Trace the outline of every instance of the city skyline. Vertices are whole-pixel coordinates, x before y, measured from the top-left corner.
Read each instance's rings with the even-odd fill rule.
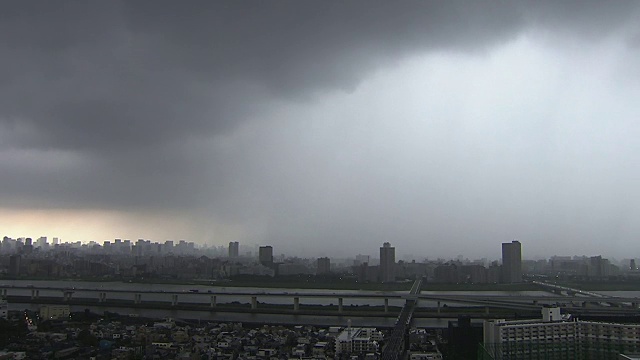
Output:
[[[396,260],[395,249],[388,241],[379,248],[380,258],[374,258],[364,255],[333,257],[300,257],[285,253],[275,253],[271,245],[262,245],[239,255],[239,242],[230,242],[227,248],[198,248],[195,243],[182,240],[161,243],[140,239],[135,242],[127,239],[116,239],[112,242],[106,240],[103,244],[61,243],[56,237],[51,244],[45,236],[37,239],[12,239],[5,236],[0,244],[1,275],[11,278],[20,278],[37,276],[105,278],[184,279],[194,275],[199,279],[221,280],[256,276],[276,281],[300,279],[309,280],[315,275],[314,281],[341,280],[354,283],[406,284],[406,280],[421,280],[436,284],[451,284],[522,286],[531,285],[542,279],[589,281],[622,281],[626,283],[640,278],[635,259],[610,259],[600,256],[552,256],[545,260],[522,259],[522,247],[519,240],[501,244],[502,261],[489,259],[465,259],[460,256],[455,259],[437,259],[419,258]]]
[[[69,239],[65,239],[55,236],[9,236],[0,234],[0,237],[5,236],[12,239],[23,241],[30,238],[35,243],[38,239],[43,238],[60,243],[69,243],[96,244],[101,245],[105,242],[112,242],[117,240],[128,241],[132,244],[138,241],[150,241],[154,243],[177,242],[183,242],[194,243],[197,247],[206,248],[224,248],[227,253],[231,243],[237,243],[238,249],[253,249],[257,251],[259,247],[268,246],[272,246],[264,243],[244,243],[237,241],[231,241],[227,243],[200,243],[184,238],[162,239],[117,237],[109,239],[95,240]],[[497,247],[500,243],[510,239],[500,240],[496,240],[488,250],[484,253],[472,252],[477,255],[472,255],[464,252],[460,253],[432,254],[425,252],[423,258],[432,259],[456,259],[461,258],[475,260],[483,259],[501,260],[504,254],[501,249]],[[599,250],[597,249],[593,252],[570,252],[556,253],[552,251],[537,253],[529,253],[527,250],[527,256],[521,259],[532,260],[543,259],[555,256],[584,256],[601,255],[618,259],[634,258],[629,254],[615,255],[608,252],[606,247]],[[290,247],[294,250],[288,255],[294,256],[325,257],[341,257],[335,255],[344,255],[344,252],[339,250],[333,252],[329,250],[325,249],[314,250],[306,252],[301,252],[295,247]],[[358,256],[363,255],[370,256],[379,253],[375,244],[371,247],[363,248],[354,252],[352,256]],[[398,259],[415,259],[416,253],[408,251],[406,252],[399,252]],[[519,242],[519,239],[512,239],[511,242]],[[238,256],[242,256],[242,252],[238,252]],[[290,248],[284,245],[285,250]]]
[[[621,258],[638,252],[640,204],[637,101],[640,90],[640,3],[632,1],[514,1],[506,4],[487,1],[319,2],[203,2],[127,1],[55,3],[11,0],[2,3],[0,68],[6,76],[0,85],[0,232],[13,237],[40,233],[68,240],[99,241],[116,238],[183,239],[201,244],[224,245],[232,241],[286,248],[293,254],[308,252],[315,255],[354,254],[390,241],[400,254],[424,253],[428,257],[500,257],[496,244],[521,238],[528,257],[581,253]]]
[[[515,272],[515,282],[522,278],[521,261],[551,260],[556,259],[560,261],[584,261],[597,259],[609,262],[609,256],[604,252],[589,254],[582,253],[564,254],[549,254],[545,256],[522,256],[522,244],[517,240],[501,244],[501,248],[496,246],[498,250],[498,255],[494,257],[470,257],[463,254],[447,257],[430,257],[425,254],[401,253],[396,257],[395,248],[388,242],[383,243],[379,250],[380,257],[365,254],[375,254],[377,249],[363,249],[357,254],[345,254],[333,255],[310,253],[303,254],[297,253],[288,253],[286,248],[274,250],[273,246],[264,244],[242,244],[236,240],[224,245],[220,244],[211,246],[207,244],[201,245],[184,239],[174,240],[155,241],[151,239],[133,239],[117,238],[100,242],[65,241],[57,237],[50,238],[46,236],[36,237],[22,237],[12,238],[4,235],[3,240],[30,246],[34,248],[61,245],[80,247],[88,247],[97,246],[103,248],[115,245],[128,246],[130,251],[141,244],[181,249],[203,249],[217,251],[216,257],[232,259],[247,258],[255,258],[258,262],[273,263],[275,258],[284,259],[294,258],[335,260],[353,259],[357,264],[368,263],[372,260],[378,265],[400,261],[435,261],[443,263],[476,263],[480,262],[486,265],[496,261],[504,264],[506,259],[510,269],[502,271]],[[630,263],[630,267],[637,270],[634,256],[621,258],[611,257],[611,260],[622,263]],[[511,277],[502,272],[500,276]],[[0,253],[2,249],[0,241]],[[10,252],[16,252],[15,248]]]

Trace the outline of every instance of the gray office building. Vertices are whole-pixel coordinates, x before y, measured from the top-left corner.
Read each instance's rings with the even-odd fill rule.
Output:
[[[380,249],[380,281],[384,283],[391,282],[395,282],[395,265],[396,267],[395,258],[395,248],[390,246],[392,245],[386,241]]]
[[[319,274],[327,274],[331,272],[330,267],[330,259],[327,257],[322,257],[317,259],[317,269],[316,273]]]
[[[260,246],[259,251],[259,262],[264,265],[272,265],[273,263],[273,250],[272,246]]]
[[[521,243],[515,240],[510,243],[502,243],[502,283],[518,283],[522,282],[522,266]]]
[[[229,258],[237,258],[239,255],[239,242],[235,241],[237,242],[229,242],[228,255]]]

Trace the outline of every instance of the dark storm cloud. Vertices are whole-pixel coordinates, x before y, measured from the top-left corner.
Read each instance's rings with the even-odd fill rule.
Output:
[[[3,117],[9,121],[29,122],[33,127],[29,137],[15,139],[27,144],[69,148],[99,148],[162,142],[177,136],[223,131],[242,119],[248,110],[273,97],[300,97],[325,89],[353,89],[366,74],[382,65],[429,46],[482,46],[508,36],[521,15],[511,6],[473,6],[414,3],[410,5],[319,2],[308,3],[294,2],[188,2],[149,2],[66,2],[62,4],[35,2],[3,4],[2,36],[4,77],[2,95]]]
[[[528,31],[540,31],[575,39],[596,42],[635,23],[640,4],[634,1],[553,1],[490,2],[472,1],[353,1],[345,2],[323,1],[64,1],[5,1],[0,4],[0,163],[0,196],[6,205],[69,207],[150,207],[163,208],[240,203],[264,190],[279,194],[278,202],[294,203],[296,191],[271,172],[290,164],[276,164],[272,156],[255,159],[255,154],[276,148],[254,149],[250,139],[241,150],[223,146],[227,136],[251,121],[265,121],[280,105],[288,103],[312,103],[327,92],[351,92],[369,76],[408,57],[436,50],[481,54]],[[241,162],[266,162],[246,171]],[[282,206],[300,214],[301,206]],[[316,226],[329,226],[330,218]]]
[[[228,129],[274,97],[303,98],[320,90],[353,89],[367,74],[406,55],[430,49],[478,50],[513,37],[528,23],[562,25],[565,21],[598,34],[610,31],[632,14],[626,2],[533,2],[529,4],[514,2],[323,2],[224,2],[192,1],[86,2],[3,2],[1,30],[3,80],[0,104],[5,122],[27,122],[32,131],[14,139],[25,145],[61,148],[98,148],[160,143],[186,135],[204,135]]]

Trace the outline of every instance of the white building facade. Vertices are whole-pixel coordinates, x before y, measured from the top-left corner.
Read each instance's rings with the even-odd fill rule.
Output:
[[[381,332],[374,328],[353,328],[349,327],[338,335],[335,342],[335,351],[336,355],[341,353],[356,354],[374,352],[378,352],[378,342],[382,340],[383,336]]]
[[[543,313],[543,319],[533,320],[519,320],[515,321],[495,320],[484,322],[484,346],[487,352],[495,359],[602,359],[617,359],[618,354],[625,352],[640,352],[640,325],[584,321],[573,319],[569,316],[561,316],[559,308],[544,308]]]

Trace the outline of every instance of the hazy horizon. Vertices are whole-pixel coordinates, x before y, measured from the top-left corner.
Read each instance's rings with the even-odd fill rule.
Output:
[[[226,245],[230,240],[323,255],[375,253],[383,242],[392,242],[398,253],[421,254],[430,258],[464,256],[470,258],[499,258],[501,243],[517,239],[523,243],[523,258],[579,253],[621,258],[639,254],[640,214],[640,128],[638,99],[640,90],[640,1],[403,1],[399,2],[195,1],[44,2],[26,0],[0,3],[0,70],[0,235],[15,237],[34,235],[98,242],[113,238],[182,239],[208,245]]]
[[[376,248],[364,248],[355,253],[333,253],[329,250],[325,249],[309,251],[300,248],[278,247],[273,248],[274,257],[292,258],[297,257],[312,259],[320,257],[329,257],[333,259],[354,259],[358,256],[364,255],[374,260],[379,260],[379,251],[380,247]],[[440,260],[449,261],[469,261],[473,262],[483,260],[489,263],[493,261],[501,261],[501,244],[495,249],[487,249],[487,255],[481,255],[473,256],[462,254],[447,256],[434,256],[427,253],[410,253],[391,245],[395,250],[396,261],[436,261]],[[601,256],[614,262],[624,262],[631,259],[635,259],[634,255],[620,257],[610,256],[602,252],[587,254],[583,253],[535,254],[527,254],[523,249],[522,259],[526,261],[548,260],[554,257],[588,257]],[[79,242],[84,245],[94,242],[101,247],[105,241],[113,244],[116,240],[125,241],[130,241],[133,246],[139,240],[148,241],[155,243],[163,244],[167,241],[172,241],[176,246],[180,241],[193,242],[188,239],[168,239],[159,241],[152,239],[131,239],[122,237],[100,241],[74,240],[68,240],[55,237],[44,236],[50,247],[53,243],[53,239],[56,238],[59,244],[75,244]],[[239,243],[239,256],[244,257],[249,256],[257,258],[259,246],[273,246],[267,243],[260,244],[256,243],[247,244]],[[226,256],[229,244],[194,243],[197,248],[219,250]],[[40,237],[20,236],[18,237],[8,237],[14,240],[22,240],[30,238],[34,245]]]

